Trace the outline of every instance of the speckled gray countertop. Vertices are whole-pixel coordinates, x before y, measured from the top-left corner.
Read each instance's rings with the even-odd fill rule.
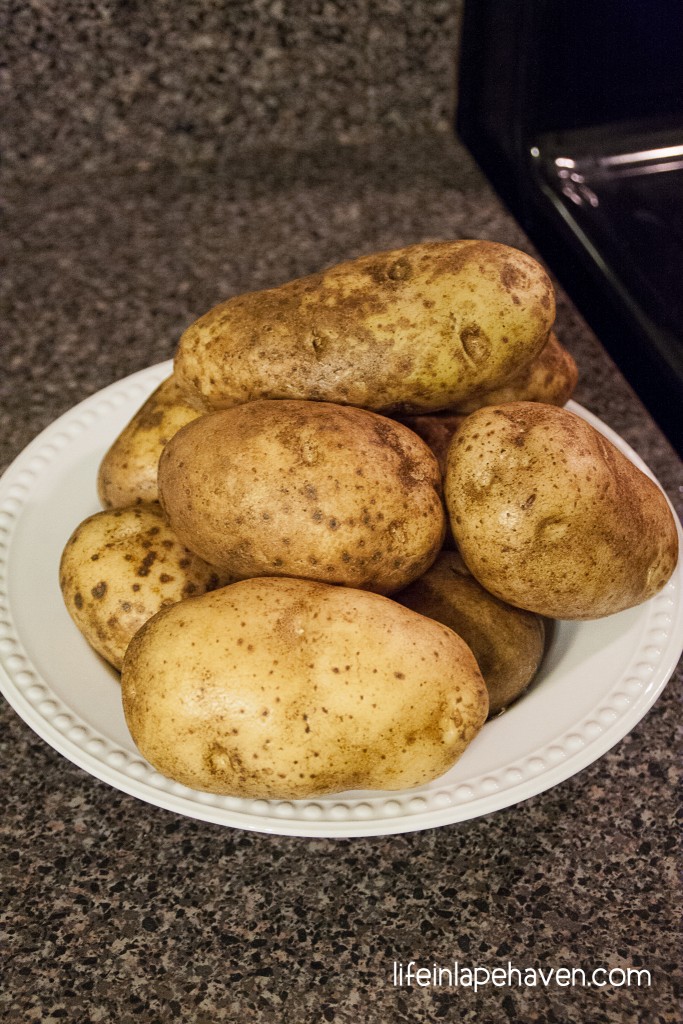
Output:
[[[563,1024],[669,1024],[679,1019],[680,861],[675,820],[681,773],[679,738],[681,669],[645,719],[611,751],[568,781],[521,804],[469,822],[398,836],[342,840],[293,838],[244,832],[185,818],[147,805],[89,776],[46,744],[2,701],[2,945],[0,1019],[10,1022],[171,1022],[206,1024],[237,1019],[288,1022],[530,1021]],[[186,171],[162,164],[126,173],[65,171],[29,189],[11,182],[3,195],[6,260],[1,291],[0,469],[60,413],[112,381],[171,356],[182,328],[221,298],[288,279],[353,255],[430,238],[485,237],[530,249],[528,242],[457,144],[438,133],[393,144],[327,148],[298,155],[254,150],[247,162],[213,161]],[[623,436],[648,463],[680,510],[682,466],[568,299],[560,290],[556,330],[581,367],[577,398]],[[646,967],[652,974],[651,987],[583,988],[396,988],[392,983],[393,961],[435,964],[534,967]]]

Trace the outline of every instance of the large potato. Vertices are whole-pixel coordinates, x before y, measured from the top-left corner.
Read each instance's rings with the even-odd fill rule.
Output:
[[[497,388],[472,396],[456,404],[456,411],[467,414],[486,405],[495,405],[518,401],[533,401],[560,406],[564,406],[575,390],[578,379],[578,368],[571,354],[562,346],[554,332],[551,331],[547,342],[539,354],[529,363],[524,366],[509,380]]]
[[[108,450],[100,464],[97,481],[98,494],[103,508],[122,508],[143,502],[148,503],[158,500],[157,479],[158,460],[165,444],[180,428],[202,414],[189,405],[173,376],[161,384],[145,402]]]
[[[192,788],[243,797],[299,798],[354,789],[400,789],[425,783],[450,769],[485,721],[489,700],[472,652],[451,630],[376,594],[294,579],[262,578],[242,582],[162,610],[138,632],[128,648],[122,675],[123,708],[130,732],[141,753],[161,773]]]
[[[458,552],[444,550],[425,575],[394,597],[398,602],[449,627],[465,641],[474,654],[487,687],[489,698],[489,715],[495,715],[510,704],[529,686],[539,667],[544,653],[545,631],[544,620],[539,616],[502,602],[487,591],[472,577]]]
[[[163,607],[231,581],[183,546],[170,528],[159,505],[140,505],[130,508],[96,513],[78,526],[65,546],[60,563],[59,579],[65,603],[72,618],[93,648],[116,668],[120,670],[125,651],[133,635],[148,619]]]
[[[677,562],[678,544],[675,520],[661,489],[587,422],[566,410],[548,405],[523,402],[484,408],[469,415],[455,435],[448,452],[445,493],[453,534],[468,568],[487,590],[511,604],[557,619],[595,619],[638,604],[653,596],[667,582]]]
[[[206,415],[181,429],[166,447],[159,462],[159,496],[177,535],[202,558],[237,578],[260,576],[298,576],[388,593],[398,589],[422,574],[435,559],[445,534],[445,516],[441,499],[441,479],[436,459],[423,441],[403,425],[365,410],[317,402],[261,401]]]
[[[176,353],[175,374],[193,403],[215,410],[257,399],[312,399],[360,406],[383,412],[424,412],[450,407],[474,393],[500,385],[541,351],[554,320],[555,308],[552,284],[541,266],[531,257],[515,249],[485,240],[424,243],[356,259],[276,288],[240,295],[210,310],[183,333]]]

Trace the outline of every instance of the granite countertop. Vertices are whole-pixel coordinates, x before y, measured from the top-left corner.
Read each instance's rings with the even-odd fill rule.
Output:
[[[675,820],[681,771],[677,743],[681,669],[643,721],[608,753],[576,776],[522,804],[464,823],[403,835],[339,840],[296,838],[246,832],[194,820],[147,805],[89,776],[46,745],[3,701],[1,746],[5,780],[2,824],[3,1020],[22,1022],[210,1022],[243,1019],[296,1022],[507,1021],[670,1024],[678,1014],[678,932],[681,906]],[[9,183],[3,200],[7,262],[1,287],[0,470],[55,417],[107,384],[171,356],[182,328],[218,301],[242,291],[278,283],[353,255],[429,239],[483,236],[534,251],[460,146],[436,134],[379,145],[340,146],[296,154],[254,149],[247,161],[214,160],[184,171],[166,163],[119,173],[64,171],[29,189]],[[680,462],[564,293],[558,289],[557,334],[578,361],[582,377],[575,397],[617,431],[645,459],[681,512],[683,476]],[[420,965],[547,967],[645,967],[652,975],[651,987],[569,988],[558,987],[394,987],[393,964],[412,960]]]

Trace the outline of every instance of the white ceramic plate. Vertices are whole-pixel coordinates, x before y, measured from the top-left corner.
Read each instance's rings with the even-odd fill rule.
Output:
[[[142,800],[195,818],[261,832],[305,836],[349,837],[414,831],[469,819],[516,803],[560,783],[594,761],[630,731],[656,700],[673,671],[683,647],[682,565],[662,592],[644,605],[599,621],[557,623],[544,666],[529,692],[507,712],[487,724],[451,771],[428,785],[400,793],[358,792],[302,801],[247,800],[197,792],[160,776],[138,753],[124,722],[117,676],[89,647],[68,616],[58,586],[58,565],[63,546],[76,525],[97,509],[96,474],[102,455],[147,396],[171,371],[170,361],[135,374],[87,399],[50,426],[23,451],[0,481],[0,688],[11,705],[31,728],[62,755],[96,777]],[[595,426],[643,470],[649,472],[637,455],[611,430],[574,402],[568,406]]]

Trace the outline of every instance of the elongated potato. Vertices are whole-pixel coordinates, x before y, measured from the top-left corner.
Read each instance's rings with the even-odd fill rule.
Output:
[[[156,504],[99,512],[88,518],[76,528],[66,545],[61,558],[59,578],[64,601],[73,620],[93,648],[117,669],[121,668],[125,651],[133,635],[148,619],[163,607],[233,581],[218,572],[182,545],[169,526],[160,507]]]
[[[483,408],[471,414],[458,430],[448,451],[445,495],[455,541],[470,571],[487,590],[506,602],[555,619],[596,619],[644,602],[664,586],[674,570],[679,552],[675,519],[660,488],[586,421],[566,410],[538,403],[521,402]]]
[[[487,591],[474,579],[457,551],[443,551],[425,575],[394,597],[398,602],[449,627],[466,642],[474,654],[487,687],[489,698],[489,715],[495,715],[510,704],[526,690],[536,674],[544,653],[545,621],[539,616],[502,602]]]
[[[473,395],[461,402],[457,403],[455,411],[466,414],[487,405],[496,405],[517,401],[533,401],[560,406],[564,406],[574,392],[578,379],[578,369],[572,356],[560,343],[555,333],[551,331],[547,342],[537,357],[516,373],[514,377],[499,387],[481,394]]]
[[[427,570],[439,551],[445,531],[445,515],[441,499],[441,478],[435,457],[420,438],[401,424],[368,411],[326,403],[286,401],[260,401],[206,415],[181,429],[166,447],[159,462],[159,495],[174,530],[184,543],[211,564],[240,579],[256,576],[297,576],[390,594]]]
[[[141,753],[160,773],[195,789],[238,796],[277,799],[299,798],[354,789],[400,789],[425,783],[448,770],[472,740],[487,717],[488,695],[475,660],[467,645],[449,629],[378,595],[296,579],[263,578],[245,581],[162,610],[137,633],[126,654],[122,676],[123,707],[130,732]]]
[[[97,480],[98,495],[104,508],[122,508],[139,503],[150,503],[158,500],[157,479],[158,460],[165,444],[180,428],[202,414],[189,405],[173,376],[160,385],[145,402],[106,453],[100,465]]]
[[[303,399],[355,405],[386,413],[417,413],[447,408],[475,393],[499,386],[540,352],[555,317],[553,285],[541,266],[527,254],[491,241],[468,240],[420,244],[359,258],[275,288],[237,296],[209,311],[183,333],[176,353],[175,374],[192,402],[208,409],[225,408],[257,399]]]

